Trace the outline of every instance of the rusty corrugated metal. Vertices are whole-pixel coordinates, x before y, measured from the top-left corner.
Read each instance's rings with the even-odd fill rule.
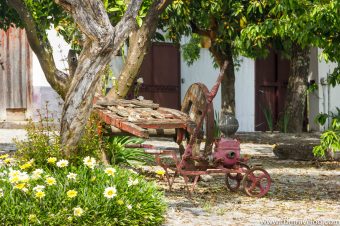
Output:
[[[10,28],[6,32],[0,29],[0,40],[1,44],[0,49],[3,62],[4,70],[0,69],[0,117],[6,109],[27,109],[31,104],[32,96],[31,98],[32,88],[32,53],[26,37],[25,30],[14,28]]]

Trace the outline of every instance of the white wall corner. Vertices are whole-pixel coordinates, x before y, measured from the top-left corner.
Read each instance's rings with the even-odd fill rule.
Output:
[[[316,124],[314,120],[319,113],[320,105],[319,106],[320,98],[319,90],[315,90],[315,91],[308,93],[308,101],[309,99],[308,105],[309,109],[308,110],[309,130],[314,131],[320,131],[320,126],[317,122]],[[312,48],[310,54],[310,67],[309,69],[310,73],[308,77],[308,81],[309,83],[314,82],[320,87],[319,78],[319,69],[318,71],[319,66],[318,53],[318,49],[316,48]]]
[[[239,122],[239,131],[246,132],[250,132],[254,131],[255,119],[255,62],[253,59],[242,57],[240,57],[240,67],[236,70],[235,75],[236,78],[235,83],[235,93],[236,113],[236,117]]]
[[[336,107],[340,107],[340,86],[333,87],[328,84],[327,83],[327,78],[328,74],[333,72],[333,71],[337,65],[336,63],[332,62],[327,62],[323,59],[322,58],[319,62],[318,72],[319,76],[319,81],[318,79],[319,87],[319,112],[321,113],[325,113],[336,112]],[[327,129],[329,127],[330,123],[331,122],[327,122],[325,126],[321,127],[321,130]],[[319,49],[318,50],[319,54],[321,54],[323,50]]]

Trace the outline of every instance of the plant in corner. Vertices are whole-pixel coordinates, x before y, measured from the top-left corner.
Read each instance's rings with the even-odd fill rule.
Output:
[[[273,124],[273,116],[272,111],[270,107],[264,107],[262,110],[264,114],[269,130],[269,131],[273,132],[274,129]]]
[[[144,153],[144,150],[139,148],[129,148],[125,147],[125,145],[132,144],[140,144],[144,142],[144,140],[140,138],[128,136],[115,136],[107,139],[106,144],[106,154],[110,163],[110,164],[117,165],[132,165],[137,162],[140,163],[149,163],[153,161],[153,159],[152,155]]]
[[[340,151],[340,110],[338,107],[337,109],[337,113],[325,114],[319,114],[319,115],[316,119],[316,121],[323,125],[326,123],[327,119],[331,120],[331,124],[329,128],[322,133],[320,137],[320,145],[313,147],[313,152],[314,156],[325,157],[327,152],[329,155],[330,153],[331,157],[333,152]]]
[[[289,119],[290,119],[289,115],[285,110],[284,112],[280,114],[280,118],[278,124],[279,125],[277,125],[280,130],[280,132],[285,133],[289,132],[288,131]]]

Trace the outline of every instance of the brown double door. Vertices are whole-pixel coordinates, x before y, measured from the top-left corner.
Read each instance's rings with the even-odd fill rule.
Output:
[[[143,95],[145,99],[150,99],[159,104],[163,107],[167,107],[175,109],[180,109],[180,58],[179,47],[176,45],[168,43],[153,43],[148,53],[145,57],[138,77],[143,77],[144,82],[141,88],[140,87],[139,95]]]
[[[255,131],[265,131],[269,130],[269,123],[267,118],[266,120],[266,116],[272,118],[272,125],[275,130],[278,126],[278,121],[281,115],[284,111],[284,104],[289,76],[290,64],[289,60],[283,58],[273,51],[271,51],[269,55],[266,59],[260,59],[256,60],[255,65]]]

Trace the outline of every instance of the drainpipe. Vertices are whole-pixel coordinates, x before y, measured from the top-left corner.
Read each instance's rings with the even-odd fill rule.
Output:
[[[322,86],[322,90],[323,102],[322,106],[323,104],[323,113],[328,113],[328,110],[326,110],[326,93],[327,83],[325,78],[324,77],[320,79],[320,83]],[[325,130],[325,127],[324,124],[322,130]]]
[[[328,115],[332,114],[331,113],[331,98],[330,91],[331,93],[331,88],[327,81],[328,81],[329,72],[327,75],[327,79],[326,83],[327,83],[328,99]],[[332,121],[328,119],[328,129],[330,126],[331,122]]]

